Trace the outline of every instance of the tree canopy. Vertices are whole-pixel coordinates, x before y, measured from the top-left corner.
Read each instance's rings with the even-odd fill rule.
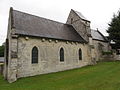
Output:
[[[120,48],[120,9],[117,14],[114,14],[112,19],[110,23],[108,24],[109,26],[107,32],[109,34],[108,38],[110,39],[108,40],[113,40],[115,43],[116,48]]]
[[[4,57],[4,46],[2,46],[4,45],[0,46],[0,57]]]

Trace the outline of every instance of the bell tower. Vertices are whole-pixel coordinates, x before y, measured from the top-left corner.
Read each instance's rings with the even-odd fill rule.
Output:
[[[89,42],[89,37],[91,37],[91,32],[90,25],[90,21],[85,18],[81,13],[76,11],[72,9],[71,10],[67,20],[66,24],[68,24],[72,25],[82,38],[87,42]]]

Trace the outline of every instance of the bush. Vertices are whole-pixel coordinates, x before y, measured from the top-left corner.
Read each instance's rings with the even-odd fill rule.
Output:
[[[112,55],[114,53],[111,51],[103,51],[102,54],[105,55]]]

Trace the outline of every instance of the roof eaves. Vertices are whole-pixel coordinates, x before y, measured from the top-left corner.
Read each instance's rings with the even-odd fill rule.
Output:
[[[65,39],[55,38],[47,37],[41,36],[29,35],[16,33],[16,35],[23,36],[33,37],[42,38],[51,39],[55,39],[65,41],[78,42],[83,43],[87,43],[87,42],[83,40],[79,41],[81,40],[69,40]]]

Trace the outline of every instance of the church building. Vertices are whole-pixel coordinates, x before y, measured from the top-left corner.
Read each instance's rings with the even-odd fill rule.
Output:
[[[49,73],[54,72],[62,71],[70,69],[79,68],[88,65],[94,64],[93,59],[91,53],[92,53],[92,49],[90,46],[92,39],[90,25],[90,21],[85,18],[81,13],[76,11],[72,9],[71,10],[67,20],[66,23],[63,23],[55,21],[40,17],[15,10],[12,8],[10,8],[8,25],[8,29],[6,43],[5,48],[6,46],[5,53],[4,76],[10,83],[15,81],[19,78]]]

